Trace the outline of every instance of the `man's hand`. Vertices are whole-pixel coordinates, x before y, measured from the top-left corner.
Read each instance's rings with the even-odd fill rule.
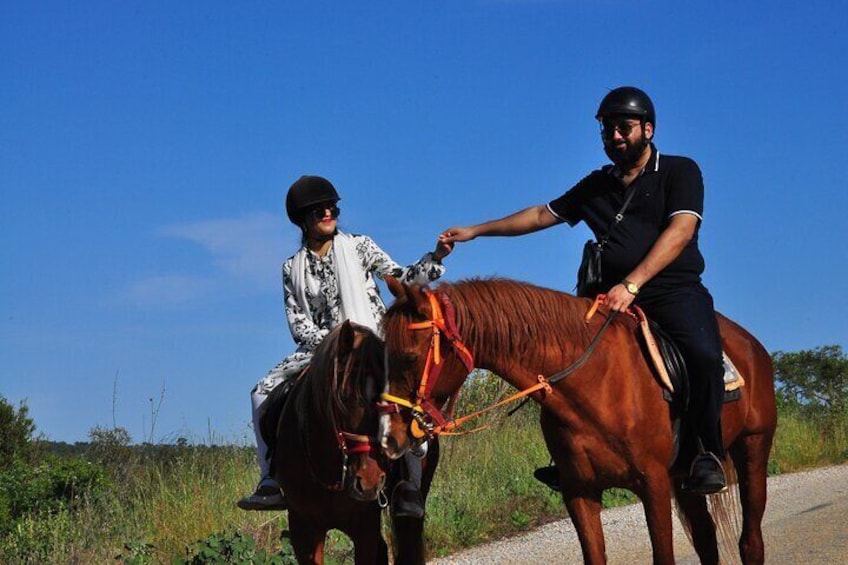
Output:
[[[606,295],[607,299],[606,304],[612,311],[621,312],[626,311],[628,307],[632,304],[636,297],[627,290],[623,284],[619,283],[611,288]]]
[[[448,244],[452,244],[456,242],[464,242],[469,241],[475,238],[476,234],[472,228],[468,227],[451,227],[441,233],[438,238],[440,243]]]

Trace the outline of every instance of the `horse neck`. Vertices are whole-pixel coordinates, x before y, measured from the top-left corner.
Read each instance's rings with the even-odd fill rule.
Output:
[[[332,427],[331,418],[326,417],[324,406],[322,402],[322,387],[317,387],[316,383],[306,381],[292,391],[294,410],[290,411],[291,418],[294,424],[290,432],[296,433],[307,441],[312,441],[312,437],[325,437],[331,433]],[[316,378],[323,378],[323,375],[307,374],[303,377],[307,379]]]
[[[491,307],[467,292],[461,283],[452,289],[450,296],[456,311],[456,324],[460,338],[473,353],[476,367],[489,370],[518,388],[529,385],[528,371],[538,374],[561,369],[579,357],[589,342],[586,325],[581,316],[577,314],[583,307],[572,302],[579,299],[566,295],[533,288],[529,298],[523,300],[528,303],[527,312],[519,313],[494,312]],[[484,288],[487,284],[508,286],[512,289],[521,287],[520,283],[502,283],[498,281],[475,281]],[[560,308],[546,311],[552,305]]]

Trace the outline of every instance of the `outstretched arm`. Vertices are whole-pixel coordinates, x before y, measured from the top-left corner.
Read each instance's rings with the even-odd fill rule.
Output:
[[[381,278],[385,278],[388,275],[407,283],[425,285],[441,277],[445,270],[441,262],[442,258],[449,254],[453,246],[437,242],[436,249],[432,252],[428,252],[417,262],[405,267],[399,265],[368,236],[356,236],[360,241],[356,247],[363,261],[363,269],[372,272]]]
[[[445,230],[439,236],[439,242],[450,244],[457,242],[469,241],[480,236],[516,236],[531,233],[545,229],[561,222],[562,221],[552,214],[546,205],[537,205],[520,211],[506,217],[467,227],[452,227]]]

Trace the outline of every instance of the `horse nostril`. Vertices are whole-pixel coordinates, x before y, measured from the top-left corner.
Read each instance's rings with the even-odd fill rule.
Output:
[[[400,444],[396,438],[392,437],[387,442],[386,454],[391,460],[395,460],[402,456],[402,452]]]
[[[392,436],[388,435],[384,435],[382,438],[381,445],[383,449],[387,455],[391,455],[396,450],[397,446],[397,442]]]

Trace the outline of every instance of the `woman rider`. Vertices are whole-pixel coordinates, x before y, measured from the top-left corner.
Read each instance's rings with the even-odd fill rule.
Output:
[[[302,231],[302,245],[295,255],[286,260],[282,268],[285,308],[290,331],[298,348],[269,372],[251,391],[254,430],[256,437],[260,479],[255,492],[239,500],[237,505],[244,510],[281,510],[287,507],[285,497],[278,484],[270,475],[268,447],[262,437],[259,419],[261,408],[274,388],[298,375],[309,363],[316,347],[332,328],[346,320],[351,320],[380,333],[379,323],[386,309],[373,276],[382,278],[389,275],[411,284],[427,284],[439,278],[445,272],[441,260],[451,252],[452,245],[438,243],[434,251],[426,253],[419,261],[405,268],[397,264],[367,235],[348,235],[338,230],[337,223],[340,210],[337,204],[340,198],[334,186],[326,179],[319,176],[302,176],[289,189],[286,199],[287,217]],[[420,493],[421,463],[418,457],[411,455],[405,458],[409,480],[401,483],[393,495],[396,516],[423,517],[423,501]]]

